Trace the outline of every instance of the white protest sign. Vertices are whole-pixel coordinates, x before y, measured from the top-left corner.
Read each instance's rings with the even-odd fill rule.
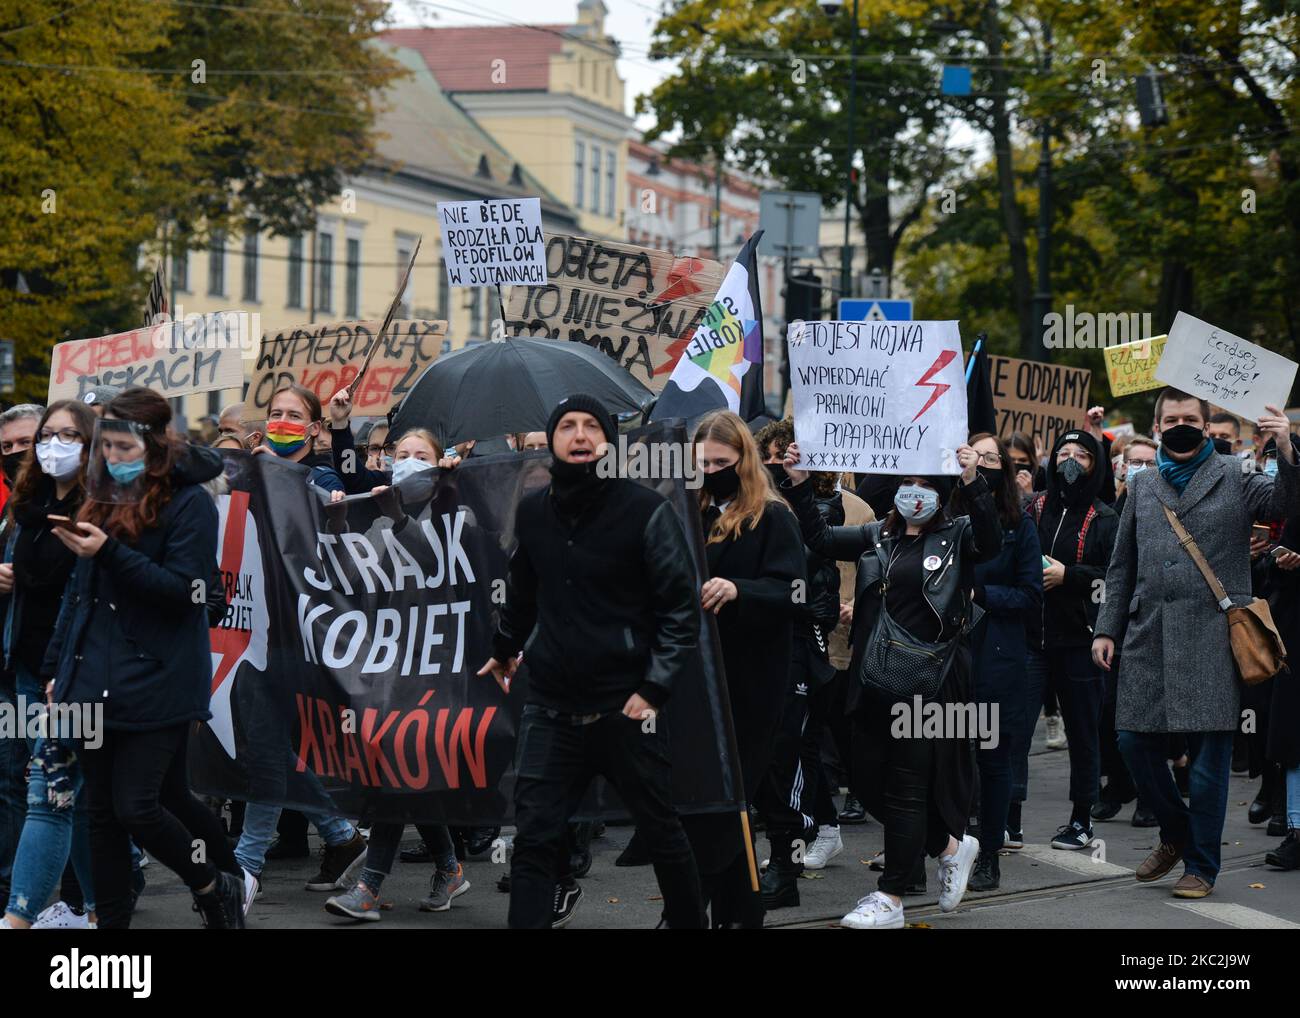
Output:
[[[961,473],[954,451],[967,440],[967,402],[958,321],[791,322],[789,350],[796,436],[805,469],[910,475]]]
[[[1155,372],[1156,379],[1249,420],[1257,419],[1264,414],[1266,404],[1281,408],[1286,406],[1298,365],[1282,356],[1180,311],[1169,331],[1164,351]]]
[[[445,262],[450,286],[461,287],[524,284],[544,285],[547,281],[545,251],[539,198],[438,202],[438,214],[441,227]]]

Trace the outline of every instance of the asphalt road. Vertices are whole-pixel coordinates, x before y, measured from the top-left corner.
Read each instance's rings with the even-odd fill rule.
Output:
[[[1300,928],[1300,873],[1265,868],[1263,854],[1277,842],[1245,819],[1258,782],[1233,774],[1223,846],[1223,870],[1212,895],[1198,902],[1179,901],[1169,893],[1182,868],[1156,884],[1138,885],[1132,873],[1154,846],[1158,830],[1132,828],[1130,805],[1114,821],[1094,826],[1103,844],[1082,852],[1052,851],[1047,842],[1068,816],[1068,753],[1043,750],[1041,723],[1030,771],[1030,801],[1024,806],[1025,850],[1002,855],[1002,888],[986,894],[968,893],[957,911],[939,913],[933,860],[928,863],[930,894],[904,899],[908,926],[938,929],[1165,929]],[[379,923],[354,923],[331,916],[322,909],[328,895],[302,889],[318,860],[268,863],[264,888],[248,919],[249,928],[444,929],[493,929],[505,927],[508,897],[495,888],[504,866],[485,858],[465,862],[471,886],[446,913],[420,913],[415,906],[426,893],[430,866],[398,863],[382,889],[392,904]],[[594,864],[582,884],[584,895],[570,928],[650,928],[658,921],[661,904],[651,868],[616,868],[613,863],[633,830],[620,825],[593,842]],[[766,923],[773,928],[828,928],[876,886],[877,876],[866,863],[882,846],[882,829],[873,822],[843,829],[845,851],[821,871],[807,873],[800,884],[801,906],[769,912]],[[197,925],[189,894],[173,875],[155,861],[146,871],[149,882],[132,924],[139,928],[188,928]],[[404,846],[419,840],[412,827]],[[759,835],[760,857],[766,852],[766,839]]]

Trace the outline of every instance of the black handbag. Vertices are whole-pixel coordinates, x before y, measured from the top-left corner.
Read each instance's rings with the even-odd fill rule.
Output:
[[[951,640],[935,643],[917,639],[891,617],[886,608],[885,594],[888,587],[888,563],[884,561],[884,551],[877,547],[877,555],[883,561],[879,609],[860,663],[859,678],[863,686],[882,696],[893,700],[906,699],[919,695],[928,700],[936,697],[949,673],[960,641],[968,630],[969,612],[958,633]]]

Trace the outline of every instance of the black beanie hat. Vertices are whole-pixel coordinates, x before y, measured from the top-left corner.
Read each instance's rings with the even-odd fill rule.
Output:
[[[588,394],[576,393],[568,396],[560,401],[551,413],[546,428],[548,446],[552,445],[554,432],[560,420],[566,413],[579,412],[590,414],[598,421],[607,441],[611,443],[616,441],[616,427],[613,417],[598,399]]]
[[[1061,447],[1068,442],[1073,442],[1083,447],[1091,456],[1095,465],[1099,461],[1101,454],[1101,448],[1096,438],[1086,431],[1075,429],[1064,433],[1058,437],[1052,448],[1052,460],[1054,460]]]

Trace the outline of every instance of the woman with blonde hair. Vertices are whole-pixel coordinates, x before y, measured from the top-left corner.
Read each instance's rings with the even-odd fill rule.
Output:
[[[694,434],[695,456],[704,476],[699,501],[705,537],[709,578],[701,589],[702,607],[716,616],[746,797],[752,803],[767,773],[782,708],[801,589],[806,581],[803,544],[796,519],[774,489],[750,430],[737,415],[724,411],[707,416]],[[713,926],[761,927],[763,902],[751,882],[744,833],[734,816],[689,817],[688,827],[695,849]]]

